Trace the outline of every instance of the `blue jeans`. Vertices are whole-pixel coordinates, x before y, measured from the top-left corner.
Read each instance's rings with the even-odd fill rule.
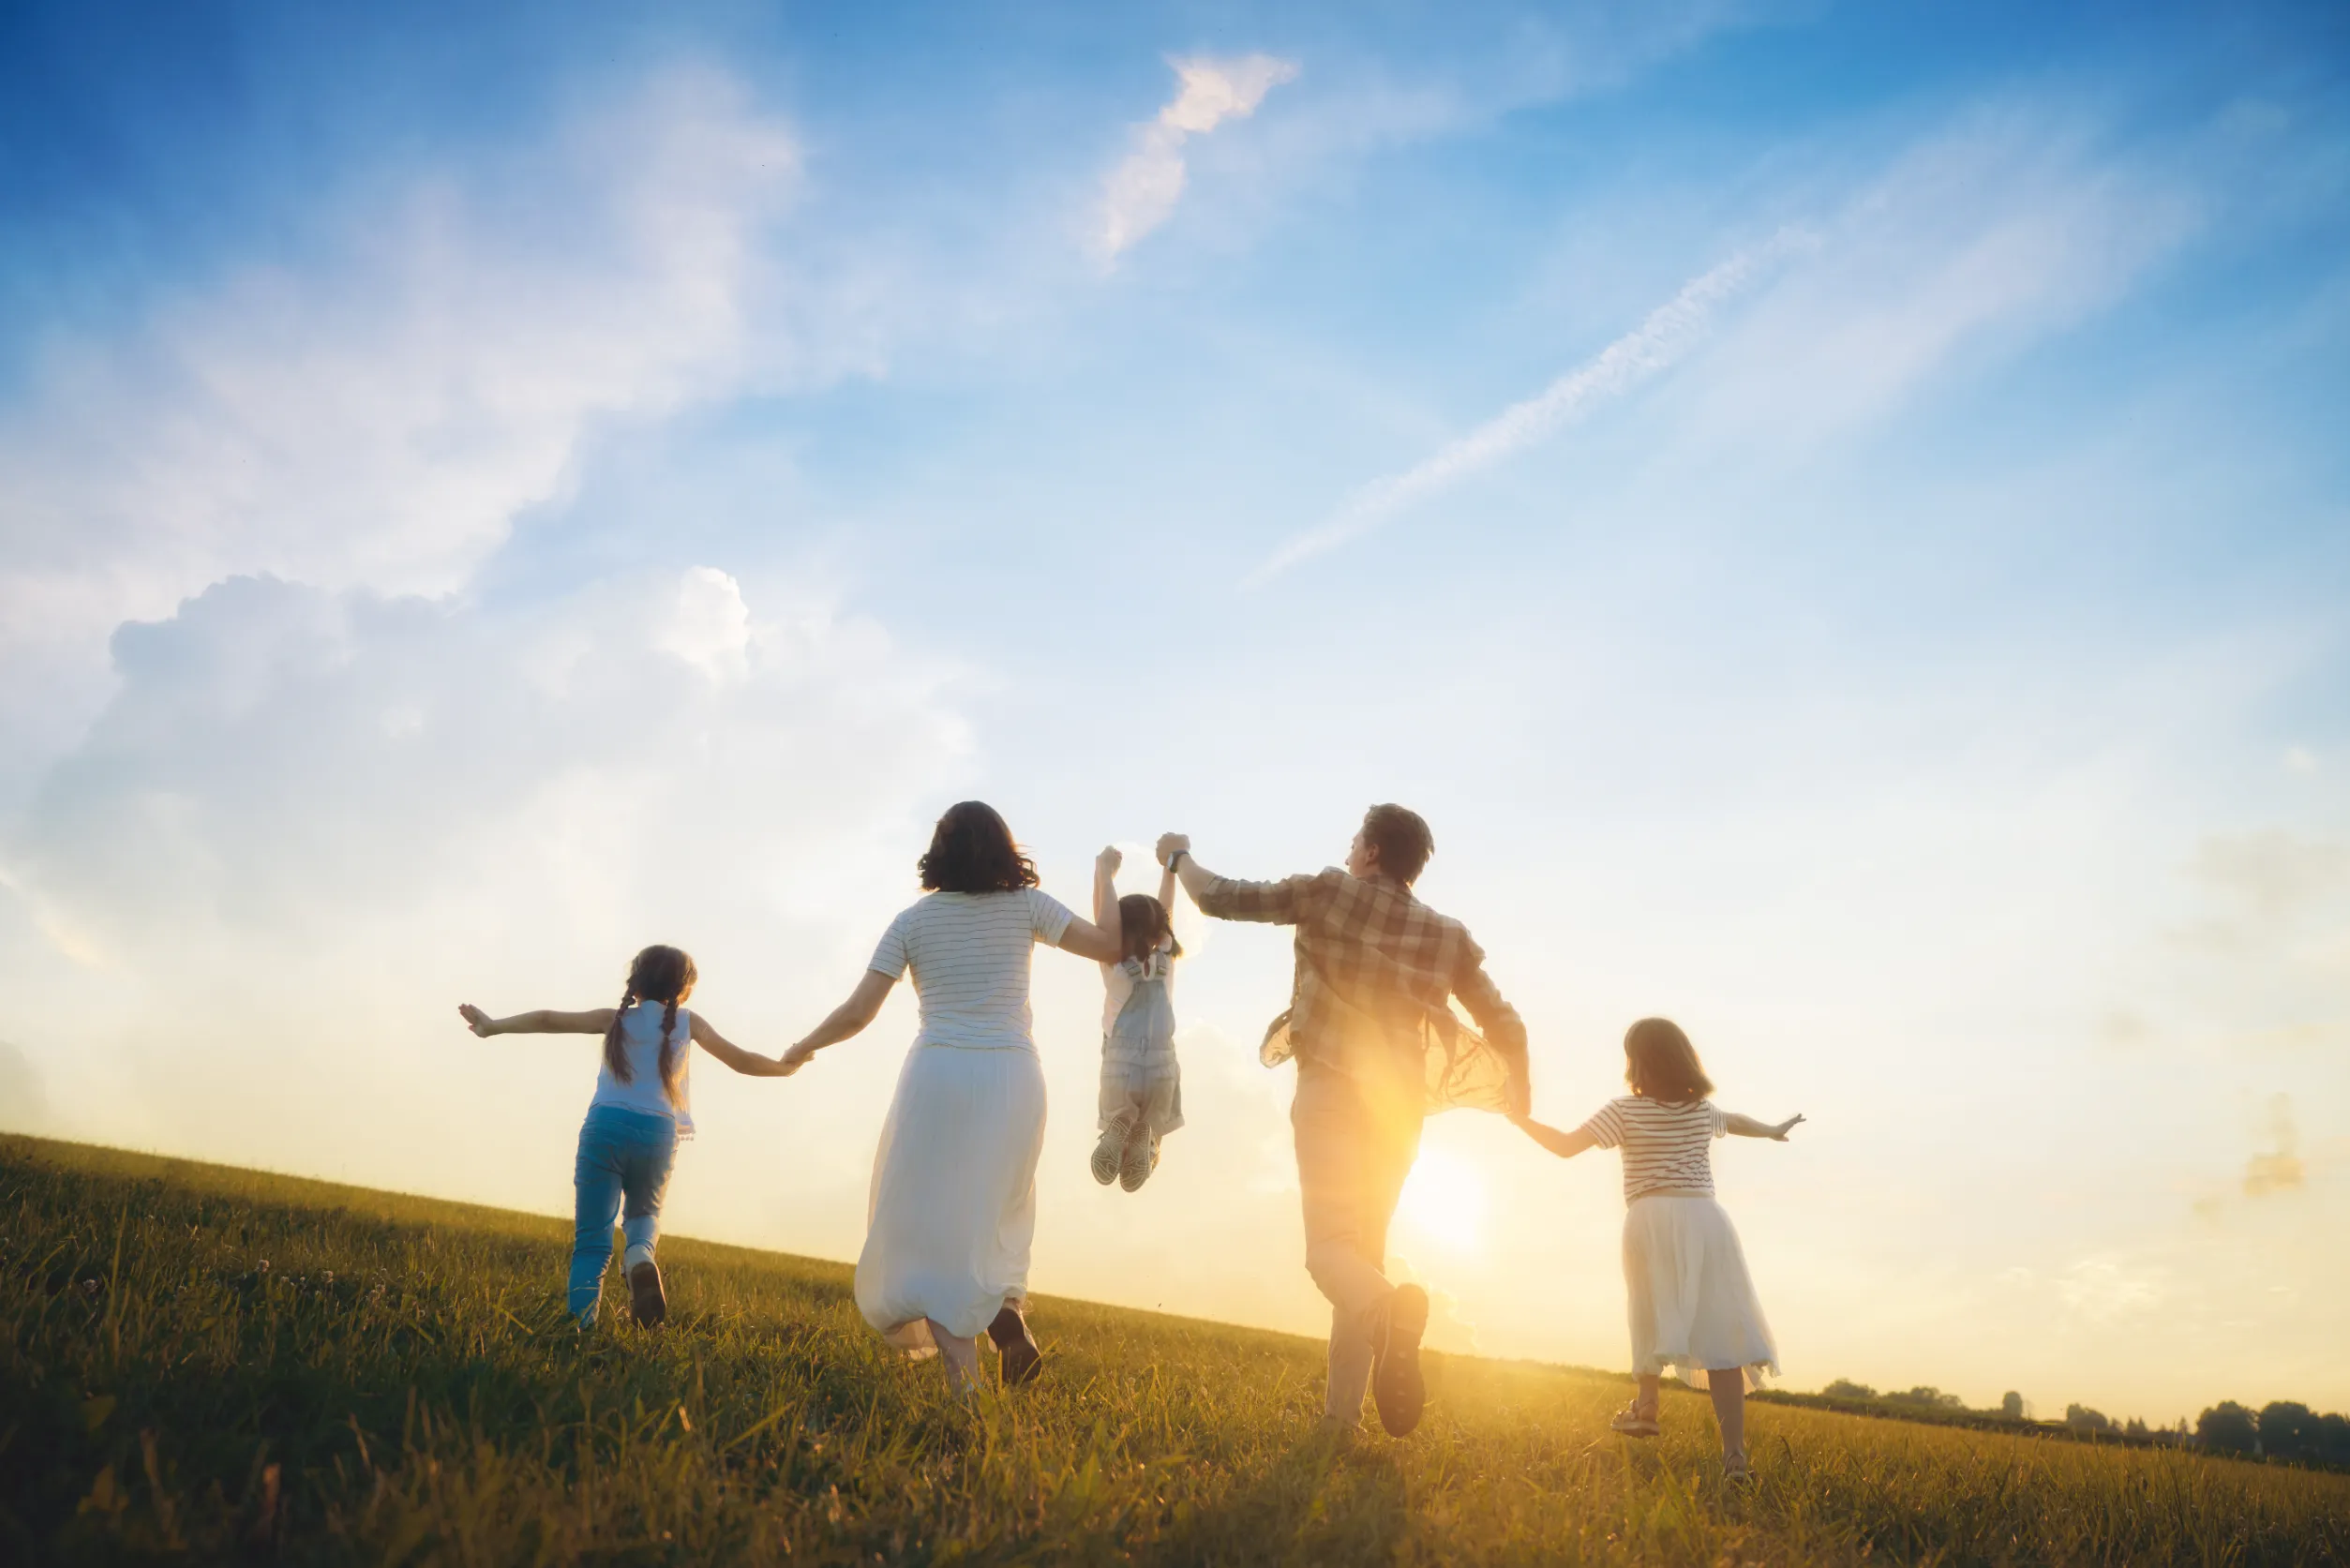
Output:
[[[671,1172],[677,1141],[675,1122],[668,1118],[600,1104],[590,1109],[581,1129],[576,1164],[576,1238],[569,1277],[568,1309],[584,1324],[596,1318],[602,1280],[611,1260],[613,1221],[625,1211],[621,1227],[628,1247],[651,1249],[658,1235],[660,1208]]]

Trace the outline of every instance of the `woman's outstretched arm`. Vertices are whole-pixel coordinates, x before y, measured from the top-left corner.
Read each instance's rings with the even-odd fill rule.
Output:
[[[1104,847],[1096,858],[1093,907],[1096,924],[1107,930],[1121,923],[1115,876],[1122,862],[1122,853],[1115,845]]]
[[[1539,1144],[1560,1157],[1571,1157],[1595,1146],[1595,1141],[1588,1131],[1579,1129],[1570,1133],[1547,1125],[1527,1116],[1515,1116],[1510,1119]]]
[[[470,1003],[458,1005],[458,1013],[472,1032],[479,1037],[520,1033],[546,1033],[604,1035],[609,1030],[616,1009],[608,1008],[572,1012],[540,1009],[495,1019]]]
[[[695,1012],[691,1014],[691,1039],[736,1072],[755,1076],[786,1076],[787,1071],[781,1059],[760,1055],[735,1045],[720,1035],[702,1014]]]
[[[1724,1119],[1726,1132],[1733,1135],[1771,1139],[1774,1141],[1785,1142],[1790,1129],[1795,1126],[1804,1121],[1805,1117],[1800,1114],[1776,1124],[1765,1124],[1740,1113],[1726,1113]]]
[[[801,1068],[819,1050],[854,1037],[873,1022],[896,981],[896,977],[870,969],[863,974],[852,993],[809,1034],[789,1048],[780,1059],[781,1075],[787,1076]]]

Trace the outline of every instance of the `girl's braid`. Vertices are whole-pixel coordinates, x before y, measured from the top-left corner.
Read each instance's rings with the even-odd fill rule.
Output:
[[[633,1081],[633,1073],[624,1050],[622,1029],[624,1016],[639,998],[633,983],[624,989],[623,996],[605,1037],[604,1054],[606,1064],[618,1083],[627,1083]],[[665,1057],[665,1081],[666,1064]]]
[[[673,1037],[679,1004],[674,991],[666,1003],[664,1013],[658,1068],[665,1096],[673,1108],[679,1103],[677,1075],[681,1053]]]

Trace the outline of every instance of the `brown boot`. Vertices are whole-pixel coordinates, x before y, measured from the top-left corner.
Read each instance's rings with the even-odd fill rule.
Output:
[[[1382,1425],[1390,1436],[1401,1438],[1416,1428],[1425,1408],[1426,1391],[1420,1362],[1420,1344],[1430,1310],[1426,1290],[1415,1284],[1397,1286],[1381,1308],[1374,1325],[1374,1364],[1372,1393]]]

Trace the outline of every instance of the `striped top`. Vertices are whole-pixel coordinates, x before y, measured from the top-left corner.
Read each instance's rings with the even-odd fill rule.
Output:
[[[1034,1051],[1029,990],[1032,948],[1035,943],[1057,944],[1073,917],[1070,910],[1039,889],[1032,888],[984,893],[935,892],[908,907],[891,921],[868,967],[894,978],[911,970],[920,1006],[920,1028],[914,1045]]]
[[[1710,1142],[1727,1132],[1725,1115],[1708,1099],[1672,1105],[1629,1095],[1610,1101],[1580,1127],[1599,1148],[1622,1148],[1624,1189],[1627,1203],[1655,1190],[1674,1190],[1711,1195],[1714,1190],[1710,1161]]]

